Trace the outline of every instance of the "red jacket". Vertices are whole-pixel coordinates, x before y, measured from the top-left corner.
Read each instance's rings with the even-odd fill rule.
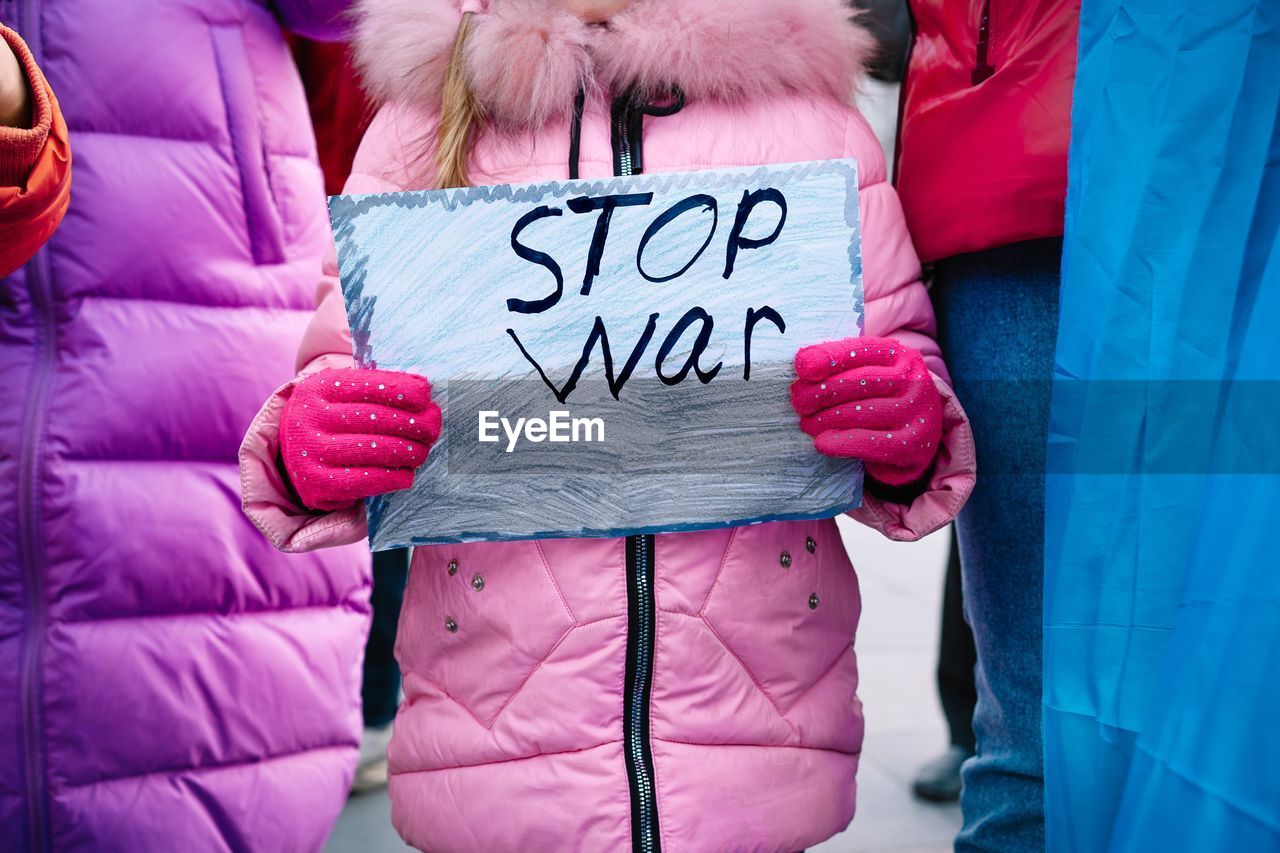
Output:
[[[316,137],[318,158],[324,174],[326,193],[330,195],[341,193],[351,170],[357,149],[373,116],[373,110],[363,92],[346,43],[329,43],[297,38],[291,40],[294,54],[306,91]]]
[[[914,242],[923,261],[1063,233],[1066,167],[1080,0],[910,0],[917,30],[905,82],[897,186]]]
[[[28,48],[13,30],[0,26],[0,39],[12,48],[25,72],[33,97],[33,123],[31,128],[0,127],[0,278],[26,263],[52,234],[68,208],[70,188],[70,155],[67,129],[57,103]]]

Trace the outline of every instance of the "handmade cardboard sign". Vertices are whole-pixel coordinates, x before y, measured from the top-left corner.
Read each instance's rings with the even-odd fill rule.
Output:
[[[443,433],[409,490],[368,501],[369,534],[375,550],[410,544],[661,532],[833,515],[859,504],[861,464],[819,455],[788,402],[795,352],[800,346],[858,335],[863,324],[856,163],[842,160],[757,168],[331,198],[330,207],[356,360],[361,366],[418,373],[428,378],[445,416]]]

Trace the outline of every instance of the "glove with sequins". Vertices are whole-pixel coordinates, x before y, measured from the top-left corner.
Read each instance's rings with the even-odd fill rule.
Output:
[[[791,385],[791,403],[801,418],[800,427],[813,438],[816,449],[827,456],[863,459],[868,477],[889,486],[904,486],[920,480],[930,468],[940,445],[943,401],[919,352],[889,338],[864,337],[824,343],[800,349],[795,358],[797,378]]]
[[[415,469],[425,463],[429,450],[441,433],[443,415],[431,398],[431,385],[425,378],[410,373],[357,369],[326,369],[304,379],[295,386],[285,406],[280,429],[281,462],[301,502],[310,509],[335,512],[369,496],[406,489],[412,485]]]

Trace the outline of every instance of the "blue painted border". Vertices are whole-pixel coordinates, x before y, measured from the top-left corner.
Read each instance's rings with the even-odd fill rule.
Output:
[[[341,285],[351,327],[356,328],[358,300],[353,300],[352,286],[363,285],[362,262],[365,258],[351,242],[354,222],[365,213],[389,206],[412,209],[436,205],[448,211],[478,203],[501,201],[533,203],[572,196],[641,191],[665,192],[692,188],[709,189],[767,181],[779,187],[807,177],[836,174],[846,177],[844,220],[854,231],[848,250],[854,307],[857,313],[859,333],[866,329],[862,281],[861,231],[857,159],[842,159],[761,165],[748,168],[704,170],[569,181],[556,181],[386,193],[331,196],[327,202],[340,257]],[[568,538],[617,538],[623,536],[719,529],[783,521],[801,521],[834,517],[860,507],[863,489],[858,484],[854,501],[820,513],[781,514],[730,520],[631,528],[562,530],[513,535],[490,532],[463,533],[447,537],[416,536],[406,542],[377,544],[376,551],[399,547],[467,542]],[[377,538],[380,503],[386,496],[376,496],[365,501],[371,543]]]
[[[620,538],[625,536],[688,532],[746,526],[785,521],[805,521],[831,518],[858,509],[863,501],[859,487],[856,500],[846,505],[841,505],[820,513],[804,513],[763,516],[748,519],[710,522],[698,522],[676,525],[660,525],[647,527],[606,529],[587,528],[582,530],[541,532],[514,536],[490,533],[465,533],[449,537],[414,537],[409,541],[399,543],[383,544],[373,550],[379,551],[397,548],[424,545],[459,544],[478,542],[492,542],[523,541],[533,539],[600,538]]]

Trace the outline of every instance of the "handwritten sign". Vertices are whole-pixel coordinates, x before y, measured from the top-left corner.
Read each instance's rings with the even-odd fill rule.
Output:
[[[755,168],[332,198],[330,208],[356,360],[361,365],[426,375],[445,414],[444,432],[409,491],[373,498],[368,504],[370,535],[375,550],[410,544],[675,531],[836,514],[859,504],[861,464],[820,456],[800,429],[788,395],[794,353],[803,345],[858,335],[863,324],[856,162],[841,160]]]

